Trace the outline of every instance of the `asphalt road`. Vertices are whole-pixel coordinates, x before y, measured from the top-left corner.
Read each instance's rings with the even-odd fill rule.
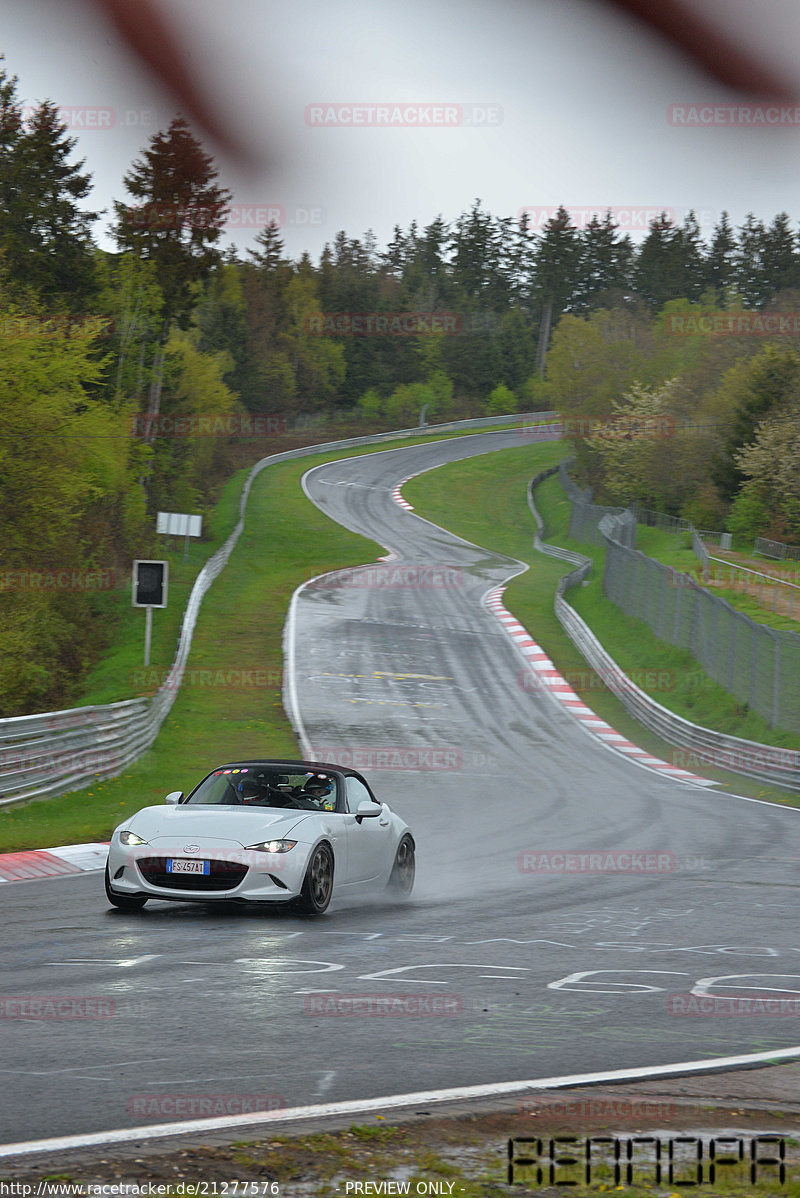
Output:
[[[520,443],[513,432],[463,438],[331,463],[306,475],[308,494],[329,516],[393,549],[398,559],[307,585],[296,600],[291,640],[296,698],[307,743],[318,756],[357,752],[361,761],[404,768],[364,768],[378,792],[412,825],[418,844],[418,885],[411,904],[333,904],[325,918],[154,903],[134,915],[108,910],[97,873],[3,887],[3,996],[72,997],[75,1018],[0,1018],[2,1142],[361,1097],[771,1051],[800,1043],[797,1019],[778,1015],[687,1014],[686,994],[800,996],[800,938],[797,933],[800,813],[717,794],[654,775],[596,742],[550,697],[525,689],[522,659],[480,600],[487,590],[520,569],[518,564],[461,541],[398,507],[390,493],[401,479],[437,463]],[[346,999],[361,995],[414,997],[417,1015],[350,1014]],[[580,873],[555,874],[563,852],[596,854]],[[608,873],[609,862],[629,863],[630,851],[654,855],[638,860],[645,873]]]

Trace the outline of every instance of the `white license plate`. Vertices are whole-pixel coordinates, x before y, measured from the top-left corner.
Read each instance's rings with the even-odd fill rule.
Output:
[[[187,859],[167,859],[167,872],[174,874],[180,873],[193,874],[210,874],[210,861]]]

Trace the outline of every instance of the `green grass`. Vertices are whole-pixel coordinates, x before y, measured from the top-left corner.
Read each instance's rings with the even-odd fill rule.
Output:
[[[322,462],[377,451],[374,445],[310,456],[268,468],[255,480],[249,499],[244,530],[230,561],[204,598],[182,688],[154,746],[117,778],[101,782],[64,796],[0,810],[0,851],[105,840],[116,825],[141,807],[162,801],[168,790],[191,788],[213,762],[246,755],[299,757],[297,741],[282,706],[282,630],[292,592],[314,574],[371,561],[384,552],[383,548],[346,530],[320,513],[301,491],[300,478],[309,468]],[[142,622],[122,621],[113,650],[94,673],[85,703],[121,698],[130,670],[142,670],[143,624],[140,611],[132,614]],[[218,542],[224,539],[234,524],[244,471],[229,481],[211,524]],[[159,612],[155,612],[153,664],[165,669],[171,663],[184,604],[171,597],[173,625],[167,637],[168,651],[155,646]],[[442,438],[442,434],[380,444],[378,451]],[[244,685],[237,685],[237,671],[246,672]],[[190,563],[196,571],[202,561]]]
[[[182,538],[162,538],[151,556],[169,561],[168,606],[153,612],[150,668],[143,668],[145,610],[132,608],[129,580],[124,588],[114,593],[107,617],[114,625],[109,647],[84,680],[78,705],[104,704],[155,692],[171,666],[175,653],[186,603],[197,576],[205,563],[230,535],[236,523],[241,492],[249,470],[241,469],[227,482],[204,530],[208,539],[201,540],[190,538],[186,563]]]
[[[800,807],[799,796],[726,771],[700,764],[685,751],[672,746],[633,719],[578,652],[554,615],[553,600],[557,580],[572,567],[537,553],[532,546],[534,525],[526,504],[526,486],[532,476],[565,455],[562,444],[517,448],[446,466],[413,479],[403,492],[421,515],[482,546],[529,562],[531,570],[511,581],[505,593],[505,603],[577,689],[581,689],[590,707],[622,734],[655,755],[716,780],[735,792]],[[712,682],[690,655],[657,639],[643,622],[628,618],[602,596],[601,581],[604,550],[571,540],[567,534],[570,505],[556,478],[550,478],[537,489],[537,503],[546,525],[546,535],[553,543],[589,555],[595,564],[590,585],[570,591],[569,598],[613,658],[662,704],[686,718],[749,739],[785,747],[800,747],[800,740],[773,729]]]

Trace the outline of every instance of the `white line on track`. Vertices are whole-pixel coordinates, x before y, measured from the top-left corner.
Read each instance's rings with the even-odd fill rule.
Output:
[[[164,1138],[183,1135],[223,1131],[266,1124],[270,1125],[389,1111],[411,1106],[496,1098],[528,1092],[617,1082],[653,1080],[665,1077],[717,1072],[800,1059],[800,1047],[764,1053],[742,1055],[708,1061],[692,1061],[663,1066],[570,1075],[385,1096],[374,1098],[297,1107],[275,1112],[259,1112],[129,1128],[114,1129],[103,1132],[0,1145],[0,1158],[7,1158]]]

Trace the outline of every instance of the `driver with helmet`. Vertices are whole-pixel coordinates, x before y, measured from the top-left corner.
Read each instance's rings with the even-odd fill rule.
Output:
[[[297,797],[312,799],[321,809],[333,810],[335,801],[331,798],[333,791],[333,781],[325,775],[317,774],[308,778]]]

